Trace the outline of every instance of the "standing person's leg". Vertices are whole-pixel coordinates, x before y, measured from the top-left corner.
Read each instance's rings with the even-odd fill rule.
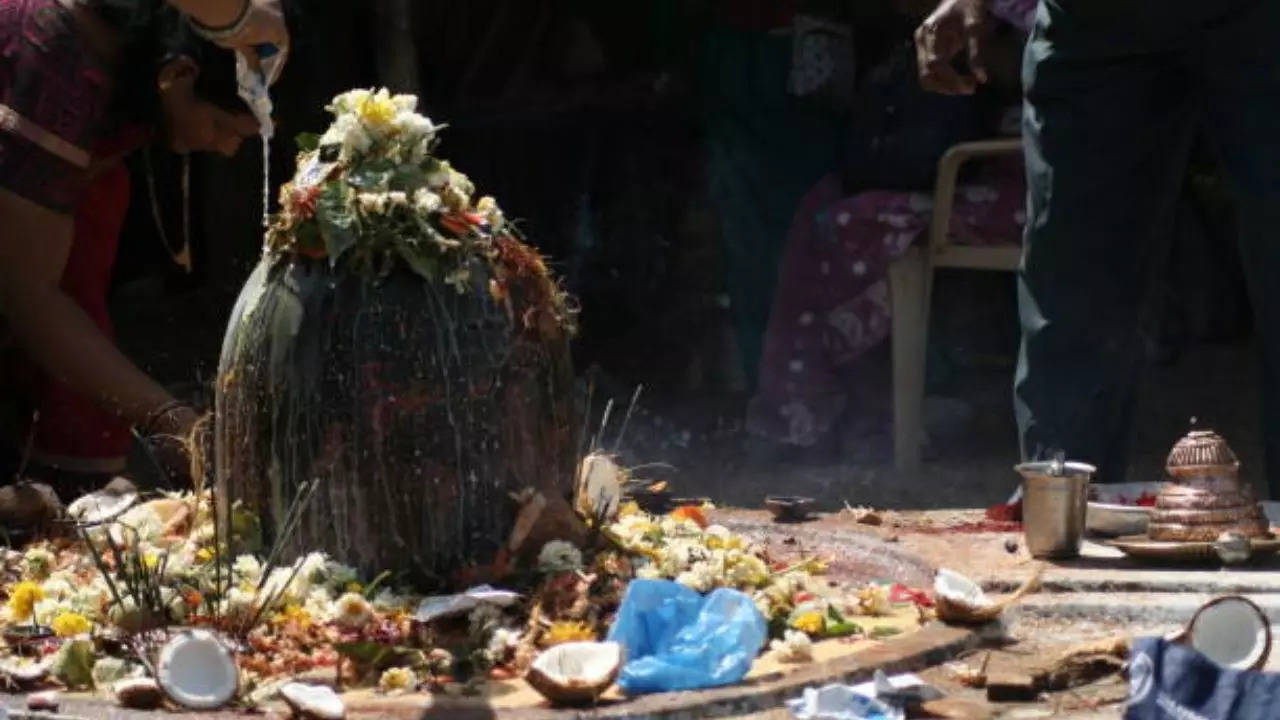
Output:
[[[1188,73],[1178,47],[1164,47],[1142,27],[1136,10],[1076,2],[1067,10],[1048,0],[1041,5],[1024,63],[1024,123],[1029,197],[1026,240],[1018,290],[1023,337],[1015,386],[1015,405],[1024,459],[1039,459],[1060,448],[1071,458],[1098,464],[1100,482],[1120,482],[1125,471],[1134,383],[1143,357],[1139,318],[1150,286],[1150,270],[1164,251],[1158,220],[1170,217],[1187,159],[1192,123]]]
[[[1255,319],[1262,359],[1263,432],[1266,454],[1266,475],[1272,499],[1280,498],[1280,86],[1280,57],[1276,54],[1275,39],[1280,31],[1280,5],[1272,0],[1252,0],[1207,31],[1203,57],[1204,108],[1207,126],[1218,148],[1236,201],[1240,252]]]

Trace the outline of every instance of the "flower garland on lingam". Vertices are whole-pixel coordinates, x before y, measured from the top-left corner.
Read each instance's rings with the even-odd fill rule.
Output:
[[[335,120],[322,136],[299,136],[298,172],[280,191],[281,210],[266,235],[266,250],[271,253],[291,253],[314,258],[326,258],[333,264],[346,260],[365,271],[388,272],[395,257],[427,280],[447,282],[463,290],[468,279],[467,258],[480,256],[495,259],[504,239],[514,238],[516,232],[492,196],[474,198],[475,188],[470,179],[434,154],[440,126],[418,112],[416,95],[393,95],[385,90],[354,90],[335,97],[328,107]]]

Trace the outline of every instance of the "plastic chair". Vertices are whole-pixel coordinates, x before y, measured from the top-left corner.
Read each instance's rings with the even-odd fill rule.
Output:
[[[895,465],[900,470],[910,470],[920,466],[923,441],[923,421],[927,335],[934,270],[940,267],[1003,271],[1017,271],[1021,257],[1021,246],[1016,244],[973,246],[951,243],[949,231],[959,168],[971,159],[1021,153],[1021,139],[1009,138],[964,143],[953,146],[940,158],[933,197],[934,203],[926,247],[913,246],[891,266],[889,273],[892,319],[893,424]]]

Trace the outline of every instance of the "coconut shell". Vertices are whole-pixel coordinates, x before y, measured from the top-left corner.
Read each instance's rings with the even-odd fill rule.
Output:
[[[532,687],[555,705],[583,705],[592,703],[614,683],[621,669],[623,663],[620,655],[619,660],[608,674],[588,682],[571,678],[561,681],[540,670],[535,659],[524,678]]]
[[[1259,656],[1249,667],[1238,667],[1234,669],[1259,671],[1266,665],[1272,646],[1272,636],[1270,622],[1266,614],[1253,602],[1242,596],[1229,595],[1213,599],[1201,606],[1196,612],[1184,630],[1171,639],[1175,642],[1186,644],[1195,647],[1194,639],[1196,624],[1205,617],[1206,612],[1226,603],[1240,604],[1249,608],[1255,613],[1259,620],[1258,624],[1263,634],[1263,641]]]
[[[154,710],[163,704],[165,696],[164,692],[157,682],[151,678],[130,678],[116,682],[112,687],[113,693],[121,706],[132,709],[145,710]]]
[[[1044,565],[1040,564],[1036,566],[1032,574],[1015,592],[999,601],[993,602],[989,600],[981,603],[974,603],[958,598],[954,598],[935,592],[935,610],[938,618],[944,622],[955,624],[983,624],[996,619],[1006,608],[1011,606],[1027,594],[1038,588]]]

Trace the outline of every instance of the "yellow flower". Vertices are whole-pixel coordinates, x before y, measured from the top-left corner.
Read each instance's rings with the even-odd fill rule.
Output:
[[[201,563],[207,563],[212,561],[214,557],[213,548],[199,548],[195,553],[196,560]]]
[[[825,625],[822,613],[818,611],[809,611],[800,614],[791,621],[791,627],[811,635],[816,635],[821,633]]]
[[[593,628],[585,622],[565,621],[559,621],[553,623],[546,631],[542,638],[543,645],[547,647],[569,642],[592,642],[596,640],[597,636]]]
[[[828,562],[821,558],[815,556],[808,558],[802,562],[799,569],[814,575],[823,575],[827,573],[828,569]]]
[[[55,617],[50,626],[58,637],[67,638],[78,636],[89,632],[92,626],[89,620],[82,615],[72,612],[65,612]]]
[[[313,619],[310,613],[299,605],[294,602],[285,606],[273,619],[279,625],[294,623],[304,630],[313,624]]]
[[[411,668],[399,667],[384,670],[379,680],[378,687],[381,692],[389,694],[397,694],[411,691],[417,683],[416,676]]]
[[[373,610],[365,598],[357,593],[346,593],[336,601],[336,620],[338,624],[349,629],[358,629],[367,625],[373,618]]]
[[[618,511],[618,518],[626,517],[626,516],[640,513],[640,508],[637,502],[633,501],[628,501],[620,504]],[[481,198],[481,204],[485,199],[487,198]]]
[[[23,581],[15,585],[11,591],[8,603],[13,619],[20,621],[25,621],[31,619],[35,604],[45,597],[44,591],[38,583],[31,581]]]
[[[361,99],[356,107],[356,111],[362,122],[367,126],[374,129],[385,129],[392,125],[398,112],[398,108],[394,101],[386,90],[382,90]]]
[[[157,553],[153,552],[146,552],[143,557],[143,565],[149,570],[154,570],[158,567],[159,561],[159,557]]]
[[[362,593],[364,589],[363,585],[357,581],[351,581],[346,584],[344,588],[345,592],[358,593]]]

